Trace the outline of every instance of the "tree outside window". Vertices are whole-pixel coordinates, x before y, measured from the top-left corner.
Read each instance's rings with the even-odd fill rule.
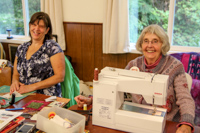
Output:
[[[180,46],[181,46],[200,47],[200,1],[198,0],[176,0],[176,4],[174,21],[173,38],[173,45]]]
[[[171,38],[173,38],[172,41],[172,45],[175,46],[185,46],[196,47],[200,47],[200,14],[200,5],[199,0],[176,0],[175,7],[174,18],[169,18],[169,8],[174,8],[174,7],[169,7],[174,5],[170,4],[170,0],[129,0],[129,19],[130,39],[130,43],[136,43],[137,40],[143,28],[151,24],[157,24],[163,27],[166,32],[167,32],[168,28],[168,20],[173,19],[173,30],[172,28],[173,33]]]
[[[28,27],[25,28],[25,26],[28,26],[25,24],[25,20],[29,22],[31,16],[36,12],[40,11],[40,0],[0,0],[1,9],[0,12],[0,34],[7,34],[6,30],[8,29],[12,29],[12,35],[25,35],[25,31],[23,30],[27,29],[28,31]],[[27,10],[24,13],[29,13],[25,15],[23,14],[23,9]],[[25,18],[24,20],[24,16],[27,16]],[[25,6],[25,8],[22,7]]]

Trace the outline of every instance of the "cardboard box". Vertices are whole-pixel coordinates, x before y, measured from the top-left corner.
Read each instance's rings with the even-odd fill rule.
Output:
[[[46,110],[42,111],[38,113],[37,118],[36,128],[48,133],[83,133],[85,128],[85,116],[82,115],[77,113],[64,108],[58,107],[54,106],[56,107],[52,107]],[[70,120],[72,122],[76,124],[72,127],[67,129],[59,125],[54,122],[50,121],[48,117],[49,112],[53,112],[52,111],[54,112],[62,118],[64,119],[66,118]]]

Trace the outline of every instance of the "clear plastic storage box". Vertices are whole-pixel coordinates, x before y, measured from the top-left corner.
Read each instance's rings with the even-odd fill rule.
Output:
[[[39,112],[37,116],[36,128],[48,133],[83,133],[85,128],[85,116],[82,115],[77,113],[64,108],[58,107],[52,107],[48,109],[43,111]],[[65,128],[59,125],[54,122],[50,121],[48,117],[49,112],[53,112],[52,111],[54,112],[62,118],[64,119],[66,118],[68,119],[75,124],[73,127],[69,128]]]

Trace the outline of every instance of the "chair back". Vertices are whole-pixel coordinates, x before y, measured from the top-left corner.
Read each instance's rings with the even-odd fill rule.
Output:
[[[185,73],[188,85],[189,91],[190,92],[191,91],[192,83],[192,77],[187,73]]]
[[[5,59],[6,57],[5,56],[5,52],[2,44],[0,42],[0,59]]]

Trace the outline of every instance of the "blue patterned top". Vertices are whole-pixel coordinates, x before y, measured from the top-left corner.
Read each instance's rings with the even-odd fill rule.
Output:
[[[42,81],[54,75],[54,72],[50,61],[50,57],[58,53],[63,52],[59,45],[53,40],[46,40],[39,50],[34,53],[28,61],[26,58],[26,53],[28,49],[28,48],[31,44],[30,42],[26,42],[19,46],[17,50],[16,55],[18,57],[17,64],[17,70],[20,76],[19,77],[19,81],[24,84],[27,85]],[[37,93],[45,94],[46,95],[57,96],[61,97],[61,87],[60,83],[57,84],[52,86],[48,88],[37,90]]]

